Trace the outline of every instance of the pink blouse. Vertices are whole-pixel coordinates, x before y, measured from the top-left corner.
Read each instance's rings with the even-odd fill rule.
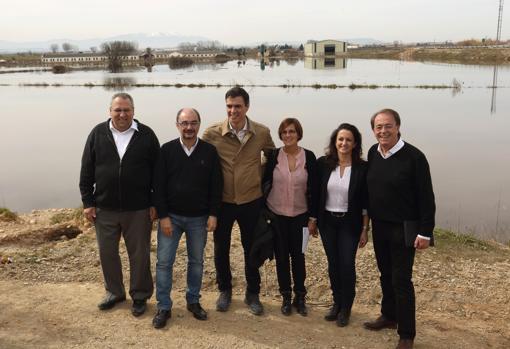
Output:
[[[307,204],[306,195],[308,174],[305,168],[306,157],[305,152],[301,147],[296,157],[296,167],[294,171],[290,172],[287,156],[282,147],[278,153],[277,164],[273,172],[273,181],[272,188],[267,199],[267,206],[276,214],[289,217],[293,217],[307,212]]]

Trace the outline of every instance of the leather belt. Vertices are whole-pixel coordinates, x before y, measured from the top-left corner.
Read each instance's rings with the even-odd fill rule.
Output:
[[[335,212],[327,211],[330,215],[336,218],[341,218],[346,216],[347,214],[347,212]]]

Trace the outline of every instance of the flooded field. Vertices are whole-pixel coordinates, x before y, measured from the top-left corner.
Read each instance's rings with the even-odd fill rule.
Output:
[[[135,117],[153,128],[162,143],[178,136],[174,123],[175,112],[183,106],[194,106],[202,113],[202,130],[213,122],[226,117],[223,98],[228,84],[246,84],[251,97],[250,117],[269,126],[276,144],[280,144],[275,133],[279,122],[286,116],[296,116],[303,122],[304,134],[302,145],[321,155],[330,132],[341,122],[349,122],[358,126],[362,133],[365,153],[375,141],[369,123],[370,114],[384,107],[396,109],[402,116],[402,138],[420,148],[429,158],[438,208],[437,223],[439,227],[505,241],[510,240],[510,135],[510,69],[499,68],[497,89],[487,88],[493,85],[494,69],[490,67],[384,61],[350,60],[327,65],[322,62],[260,62],[251,60],[244,63],[231,62],[221,65],[208,65],[172,70],[166,65],[154,66],[151,74],[144,69],[116,74],[99,71],[79,71],[58,75],[47,72],[0,73],[1,136],[0,141],[0,205],[22,213],[38,208],[80,206],[78,179],[81,154],[86,137],[94,125],[107,119],[109,98],[117,89],[82,85],[103,84],[110,79],[128,79],[129,83],[124,88],[135,98]],[[329,84],[346,85],[353,84],[398,85],[411,88],[334,89],[263,87],[283,85]],[[221,87],[194,88],[158,87],[130,87],[133,83],[154,84],[221,84]],[[415,88],[424,85],[451,85],[455,79],[462,88],[450,89]],[[60,84],[60,87],[27,87],[22,85],[37,83]]]

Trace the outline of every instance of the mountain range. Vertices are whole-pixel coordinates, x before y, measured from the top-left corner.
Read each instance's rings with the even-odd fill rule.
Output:
[[[58,39],[42,41],[21,42],[5,41],[0,40],[0,53],[27,52],[25,51],[40,52],[49,52],[51,44],[58,44],[61,51],[63,43],[68,43],[76,47],[81,51],[89,51],[91,47],[100,48],[102,43],[112,41],[132,41],[138,43],[138,46],[141,50],[147,47],[156,48],[170,48],[178,46],[182,42],[210,41],[210,39],[199,36],[189,36],[176,34],[154,33],[150,34],[144,33],[134,33],[102,38],[95,38],[78,40],[70,39]]]
[[[102,43],[110,41],[132,41],[138,44],[139,49],[144,49],[148,47],[155,49],[169,48],[173,48],[184,42],[213,41],[212,39],[200,36],[189,36],[177,34],[157,33],[134,33],[102,38],[95,38],[78,40],[70,39],[59,39],[40,41],[21,42],[7,41],[0,40],[0,53],[10,53],[31,51],[36,53],[49,52],[51,45],[56,44],[59,46],[59,50],[62,51],[62,43],[70,43],[80,51],[89,51],[91,47],[100,48]],[[365,45],[381,44],[383,42],[369,38],[357,38],[355,39],[342,39],[352,44]],[[300,42],[294,41],[282,42],[272,42],[268,44],[283,44],[285,43],[297,46],[307,41]],[[261,43],[252,43],[245,46],[256,46]]]

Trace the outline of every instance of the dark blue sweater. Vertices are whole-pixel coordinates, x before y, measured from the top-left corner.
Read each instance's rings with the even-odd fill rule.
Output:
[[[182,147],[179,138],[164,144],[161,148],[154,176],[155,204],[159,218],[167,217],[169,213],[193,217],[208,215],[217,216],[222,196],[223,181],[220,162],[216,149],[213,145],[199,139],[196,147],[189,158]]]

